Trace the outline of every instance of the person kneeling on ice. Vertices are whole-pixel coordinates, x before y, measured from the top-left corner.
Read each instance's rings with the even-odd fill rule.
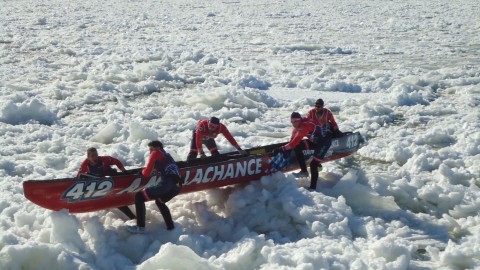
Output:
[[[165,204],[181,192],[183,181],[181,177],[178,165],[171,156],[163,148],[163,144],[159,141],[152,141],[147,145],[149,146],[150,154],[146,167],[141,171],[142,177],[149,177],[155,174],[161,174],[161,181],[154,186],[147,187],[136,193],[135,198],[135,205],[137,216],[137,226],[127,226],[127,230],[133,233],[143,233],[145,230],[145,220],[146,212],[145,201],[154,200],[162,215],[166,224],[168,230],[174,229],[174,225],[169,208]]]
[[[293,112],[291,115],[291,121],[293,128],[290,142],[283,146],[274,150],[272,155],[276,155],[284,151],[288,151],[294,149],[298,163],[301,169],[300,173],[294,173],[294,176],[299,177],[308,177],[308,173],[305,159],[303,154],[303,150],[314,149],[313,159],[310,164],[311,178],[310,189],[315,190],[317,184],[319,172],[319,167],[321,170],[321,166],[320,162],[324,157],[331,144],[331,139],[328,138],[323,130],[318,127],[315,123],[308,119],[304,118],[297,112]],[[306,136],[308,140],[302,140]]]
[[[203,150],[202,144],[205,144],[213,157],[220,154],[217,147],[215,140],[214,140],[220,133],[224,135],[229,142],[237,149],[239,153],[243,155],[248,155],[247,151],[242,150],[225,125],[221,124],[219,119],[216,117],[211,117],[211,120],[200,120],[196,128],[193,132],[190,151],[187,157],[187,162],[196,158],[199,153],[201,158],[205,158],[206,156]]]
[[[99,156],[96,148],[92,147],[87,150],[87,158],[83,161],[79,170],[77,174],[77,178],[82,178],[83,175],[86,175],[96,177],[102,177],[116,175],[118,172],[110,166],[116,165],[122,172],[126,172],[125,168],[121,161],[117,159],[110,156]],[[135,219],[136,217],[133,213],[128,206],[124,206],[118,208],[121,212],[125,214],[129,219]]]

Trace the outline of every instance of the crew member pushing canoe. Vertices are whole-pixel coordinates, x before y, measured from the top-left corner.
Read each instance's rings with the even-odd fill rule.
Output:
[[[196,159],[199,154],[201,159],[206,157],[206,156],[203,150],[203,144],[205,144],[213,157],[220,154],[217,147],[216,143],[214,139],[220,134],[223,134],[228,141],[237,149],[239,153],[243,155],[247,155],[247,152],[240,147],[225,125],[221,124],[219,119],[216,117],[211,117],[210,120],[200,120],[195,130],[193,131],[190,151],[187,157],[187,161]]]
[[[135,205],[137,216],[137,226],[128,226],[127,230],[133,233],[145,233],[145,220],[146,212],[145,201],[154,200],[162,215],[166,224],[168,230],[174,229],[174,225],[169,208],[166,203],[180,193],[182,187],[183,181],[181,177],[178,165],[171,156],[163,148],[163,144],[159,141],[152,141],[147,145],[149,146],[150,154],[148,162],[146,166],[141,172],[143,177],[148,177],[159,174],[161,177],[161,181],[154,186],[147,187],[136,193],[135,198]]]
[[[113,165],[117,166],[122,172],[126,172],[125,168],[121,161],[113,157],[109,156],[99,156],[96,148],[92,147],[87,150],[87,158],[83,161],[79,170],[77,174],[77,178],[82,178],[82,175],[86,175],[96,177],[101,177],[110,176],[118,174],[116,170],[112,168]],[[128,206],[123,206],[118,208],[121,212],[125,214],[129,219],[135,219],[136,217],[134,213],[133,213]]]
[[[310,164],[311,180],[310,185],[310,189],[316,190],[318,178],[318,168],[321,168],[320,161],[323,159],[331,144],[331,139],[325,135],[325,131],[320,128],[312,121],[310,119],[302,118],[298,112],[293,112],[291,115],[291,123],[293,127],[291,138],[289,143],[273,151],[273,155],[294,149],[298,162],[301,168],[299,173],[293,174],[297,177],[301,176],[308,177],[308,172],[306,166],[306,162],[303,154],[303,150],[314,149],[313,159]],[[307,136],[307,141],[302,139]]]

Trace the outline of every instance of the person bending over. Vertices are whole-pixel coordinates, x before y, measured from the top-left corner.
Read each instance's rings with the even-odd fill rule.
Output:
[[[147,187],[136,193],[135,198],[135,205],[137,216],[137,226],[127,226],[127,230],[133,233],[145,233],[145,220],[146,212],[145,201],[154,200],[166,224],[168,230],[174,229],[174,225],[169,208],[166,203],[180,193],[183,183],[178,166],[172,157],[163,148],[163,144],[157,140],[156,141],[152,141],[148,144],[150,152],[149,159],[145,168],[141,171],[142,177],[151,177],[149,176],[160,174],[162,180],[154,186]]]
[[[308,173],[305,159],[302,151],[312,149],[314,150],[313,159],[310,164],[311,178],[310,185],[310,189],[315,190],[317,184],[319,172],[319,166],[321,169],[320,161],[323,159],[331,144],[331,139],[325,136],[325,132],[320,129],[315,123],[308,119],[304,118],[297,112],[293,112],[291,115],[291,123],[293,127],[290,143],[274,150],[272,154],[276,155],[282,152],[294,149],[301,170],[299,173],[293,174],[297,177],[301,176],[308,177]],[[304,136],[308,139],[303,140]]]
[[[203,144],[205,144],[213,157],[220,154],[217,147],[215,140],[214,140],[220,133],[224,135],[227,140],[237,149],[239,153],[243,155],[248,155],[247,151],[241,149],[241,148],[238,144],[225,125],[221,124],[219,119],[216,117],[211,117],[210,120],[200,120],[196,128],[193,132],[190,151],[187,157],[187,161],[196,159],[199,154],[201,159],[206,157],[206,156],[203,150]]]
[[[117,171],[110,166],[116,165],[122,172],[126,172],[125,168],[121,161],[117,159],[110,156],[99,156],[96,148],[92,147],[87,150],[87,158],[81,164],[81,166],[77,174],[77,178],[81,178],[83,174],[85,174],[96,177],[100,177],[111,176],[117,174]],[[127,205],[122,207],[117,208],[123,213],[130,219],[135,219],[136,217]]]

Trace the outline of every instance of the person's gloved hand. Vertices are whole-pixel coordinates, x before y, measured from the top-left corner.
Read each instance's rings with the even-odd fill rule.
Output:
[[[201,159],[205,159],[207,156],[206,157],[205,153],[200,153],[200,157]]]
[[[242,149],[239,149],[238,151],[241,155],[246,156],[248,155],[248,152]]]

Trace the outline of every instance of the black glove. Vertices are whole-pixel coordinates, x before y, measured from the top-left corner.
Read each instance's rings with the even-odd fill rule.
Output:
[[[276,156],[278,154],[283,152],[283,148],[280,147],[275,149],[271,152],[272,156]]]

